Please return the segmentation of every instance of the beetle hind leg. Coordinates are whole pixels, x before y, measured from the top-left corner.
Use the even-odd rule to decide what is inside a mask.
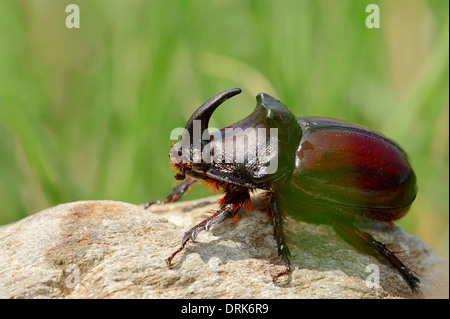
[[[396,269],[397,269],[412,290],[420,297],[422,296],[419,286],[420,281],[415,272],[411,270],[397,257],[395,253],[388,248],[386,244],[376,240],[373,236],[367,233],[340,223],[333,223],[333,227],[338,234],[346,241],[364,252],[369,253],[377,252],[382,256]]]

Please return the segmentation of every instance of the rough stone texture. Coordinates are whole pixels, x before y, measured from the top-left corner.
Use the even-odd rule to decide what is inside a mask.
[[[174,258],[172,268],[167,267],[165,260],[179,246],[184,232],[208,216],[208,211],[218,208],[215,197],[200,200],[153,207],[146,211],[140,206],[115,201],[87,201],[64,204],[48,209],[17,222],[0,228],[0,298],[7,298],[380,298],[413,297],[409,288],[397,272],[385,262],[375,257],[361,254],[339,238],[330,226],[290,222],[292,263],[295,268],[290,279],[282,278],[275,284],[270,276],[283,270],[284,266],[277,253],[272,226],[265,216],[262,203],[256,200],[256,209],[250,216],[240,217],[237,225],[227,220],[209,231],[200,233],[196,243],[188,243],[185,250]],[[401,250],[407,250],[409,263],[420,275],[424,298],[449,298],[449,262],[438,256],[418,238],[396,227],[392,228],[377,225],[369,231],[382,241],[399,243]],[[381,288],[367,288],[366,279],[372,272],[366,272],[366,267],[372,264],[379,266]]]

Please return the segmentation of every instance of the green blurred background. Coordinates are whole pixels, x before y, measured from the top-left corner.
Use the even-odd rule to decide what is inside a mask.
[[[362,0],[256,1],[235,0],[219,1],[152,1],[90,0],[80,1],[42,0],[1,0],[0,9],[0,224],[6,224],[59,203],[81,200],[111,199],[137,203],[164,198],[175,184],[168,160],[170,131],[176,127],[182,127],[195,108],[217,92],[233,87],[241,87],[244,92],[216,111],[210,125],[221,128],[243,118],[254,109],[256,93],[266,92],[283,101],[298,116],[326,116],[354,122],[376,129],[400,143],[410,156],[418,176],[419,194],[410,212],[399,224],[407,230],[420,236],[440,254],[448,258],[449,228],[449,117],[448,99],[449,21],[447,0],[367,1]],[[80,6],[81,29],[69,29],[65,27],[66,7],[71,2]],[[365,7],[371,3],[379,4],[381,28],[367,29]],[[185,198],[191,199],[210,194],[206,188],[197,185]]]

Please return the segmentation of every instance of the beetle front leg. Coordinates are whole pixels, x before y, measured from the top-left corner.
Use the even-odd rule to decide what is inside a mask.
[[[197,236],[201,231],[205,230],[209,230],[211,227],[216,225],[228,218],[233,217],[237,214],[239,210],[246,202],[250,200],[249,192],[228,192],[222,201],[224,203],[221,207],[220,210],[210,217],[201,222],[185,233],[180,248],[173,253],[168,257],[166,261],[168,266],[171,266],[171,262],[176,254],[183,250],[188,240],[191,239],[194,243]]]
[[[400,259],[395,254],[395,253],[388,249],[385,244],[377,240],[371,235],[367,233],[343,224],[335,223],[334,222],[333,227],[338,234],[346,241],[353,245],[357,248],[367,253],[379,252],[394,268],[398,270],[412,290],[421,296],[421,292],[419,286],[420,281],[415,272],[406,267]]]
[[[272,218],[274,229],[274,233],[277,243],[278,249],[278,253],[282,258],[285,263],[286,270],[272,277],[273,281],[282,276],[290,274],[291,270],[291,266],[289,257],[291,256],[290,251],[286,244],[284,239],[283,222],[283,217],[279,209],[279,204],[276,196],[272,194],[270,200],[268,210],[269,210],[269,214]]]
[[[159,200],[155,202],[149,202],[145,203],[144,208],[145,209],[146,209],[153,205],[158,205],[175,202],[179,200],[182,196],[188,189],[192,185],[197,182],[197,180],[192,178],[188,178],[182,183],[176,186],[170,194],[169,194],[164,201]]]

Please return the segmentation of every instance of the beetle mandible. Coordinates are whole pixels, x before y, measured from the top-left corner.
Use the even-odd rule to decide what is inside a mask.
[[[185,180],[165,200],[147,203],[145,207],[177,201],[191,185],[199,181],[211,184],[226,193],[220,201],[220,210],[185,233],[180,248],[167,258],[167,264],[171,267],[172,260],[185,246],[189,239],[195,241],[198,233],[220,223],[228,218],[234,217],[243,206],[251,204],[250,192],[256,189],[265,190],[268,201],[268,214],[272,220],[279,254],[284,261],[286,269],[273,277],[274,280],[291,272],[290,252],[286,244],[283,230],[284,216],[288,214],[295,219],[313,223],[328,224],[347,242],[369,253],[379,253],[398,271],[413,290],[419,292],[419,278],[383,243],[377,240],[371,235],[358,229],[358,221],[373,220],[391,223],[406,214],[417,194],[416,177],[406,154],[396,143],[384,136],[371,130],[339,120],[315,117],[295,117],[284,104],[267,94],[261,93],[256,96],[257,106],[249,116],[233,125],[210,134],[208,130],[209,119],[218,106],[228,99],[240,93],[241,89],[235,88],[217,94],[198,108],[187,122],[181,141],[171,147],[170,158],[178,172],[174,177],[178,180]],[[265,143],[260,143],[261,139],[241,139],[249,127],[264,133]],[[277,129],[278,144],[273,145],[266,132],[272,128]],[[270,164],[276,159],[276,171],[270,171]],[[195,125],[200,128],[201,136],[195,137]],[[225,145],[232,145],[230,158],[230,149]]]

